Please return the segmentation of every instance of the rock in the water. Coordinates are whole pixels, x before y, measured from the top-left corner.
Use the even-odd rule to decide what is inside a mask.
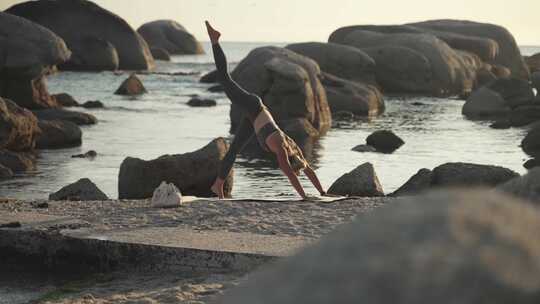
[[[384,112],[385,106],[382,95],[377,87],[358,82],[354,82],[339,78],[329,74],[324,73],[321,81],[326,91],[327,99],[332,113],[343,111],[347,111],[362,116],[375,116]]]
[[[482,87],[471,94],[468,98],[462,109],[462,114],[470,118],[494,117],[503,115],[508,114],[511,109],[506,103],[503,97],[498,93],[486,87]]]
[[[224,90],[223,86],[221,85],[215,85],[208,88],[209,93],[210,92],[223,92]]]
[[[375,62],[372,58],[362,51],[356,48],[350,46],[332,43],[308,42],[310,43],[303,43],[289,44],[286,48],[304,56],[308,57],[316,61],[322,71],[350,81],[369,83],[373,84],[375,80]]]
[[[425,168],[421,169],[414,175],[403,185],[398,189],[388,196],[396,196],[394,197],[403,196],[407,196],[416,195],[427,190],[431,187],[432,175],[432,171],[428,169]]]
[[[377,149],[377,151],[384,153],[391,153],[400,148],[405,142],[391,131],[385,130],[379,130],[381,131],[376,131],[370,135],[366,139],[366,143],[371,146]]]
[[[66,93],[62,93],[60,94],[56,94],[52,96],[60,106],[65,107],[76,107],[80,105],[72,96]]]
[[[109,199],[106,194],[101,191],[92,181],[87,178],[84,178],[74,183],[64,187],[57,192],[49,195],[49,200],[56,201],[101,201]]]
[[[165,50],[171,54],[205,54],[204,50],[202,46],[192,34],[188,33],[185,28],[174,20],[158,20],[143,24],[137,31],[146,41],[152,48],[160,48]]]
[[[332,116],[334,121],[353,121],[355,120],[355,116],[353,112],[349,111],[338,111],[336,112],[332,112]]]
[[[353,151],[364,153],[367,152],[377,152],[377,149],[369,145],[367,145],[361,144],[363,145],[358,145],[352,148]]]
[[[167,61],[171,61],[171,57],[170,55],[165,49],[152,47],[150,50],[154,59],[158,60]]]
[[[82,143],[82,132],[79,126],[73,122],[60,120],[47,120],[45,121],[39,121],[38,125],[42,132],[38,136],[36,142],[36,148],[41,149],[57,149],[80,146]]]
[[[187,104],[190,106],[195,107],[209,107],[216,106],[217,104],[217,102],[215,100],[211,99],[191,98],[193,99],[189,100]]]
[[[525,126],[540,120],[540,104],[531,104],[533,105],[521,106],[515,108],[509,113],[508,117],[510,121],[512,126],[516,127],[520,127]]]
[[[487,85],[486,87],[497,93],[504,99],[507,106],[514,108],[520,106],[528,105],[532,104],[534,98],[534,94],[531,86],[528,80],[525,80],[513,78],[501,78]]]
[[[540,212],[533,206],[505,195],[484,191],[469,191],[451,192],[443,191],[409,199],[380,208],[331,233],[316,244],[307,247],[293,257],[279,261],[249,276],[249,280],[230,290],[215,303],[224,304],[321,304],[325,303],[422,304],[475,304],[488,302],[492,304],[535,304],[540,288],[540,245],[535,237],[540,229]]]
[[[10,169],[15,173],[22,173],[32,171],[36,169],[35,165],[36,161],[35,156],[31,153],[19,152],[15,152],[7,150],[0,150],[0,164]]]
[[[70,111],[62,109],[48,109],[44,110],[37,110],[33,111],[34,115],[40,120],[58,120],[69,121],[74,123],[78,125],[92,125],[97,123],[97,118],[91,114],[80,112]]]
[[[62,38],[73,52],[73,56],[68,63],[68,68],[86,70],[91,68],[112,70],[117,67],[124,70],[143,70],[153,68],[154,62],[147,44],[130,26],[127,22],[120,17],[90,1],[82,0],[59,0],[55,1],[28,1],[13,6],[5,12],[22,17],[47,27]]]
[[[33,149],[35,145],[35,139],[39,132],[38,121],[34,114],[33,114],[28,110],[19,106],[10,100],[0,98],[0,149],[9,149],[15,151],[24,151]]]
[[[352,171],[345,174],[333,183],[327,192],[331,194],[350,196],[371,197],[377,197],[384,196],[384,192],[376,174],[373,165],[370,163],[364,163]]]
[[[531,156],[536,158],[540,158],[540,122],[533,124],[525,137],[521,142],[521,146],[524,152]]]
[[[313,126],[307,119],[303,118],[296,118],[282,121],[281,124],[282,129],[289,137],[294,138],[298,145],[299,144],[306,140],[310,138],[314,138],[318,137],[320,133]]]
[[[477,72],[476,82],[476,86],[474,87],[480,88],[496,80],[497,80],[497,76],[491,71],[491,67],[490,65],[488,69],[488,65],[483,65]]]
[[[116,91],[115,94],[118,95],[138,95],[142,94],[147,93],[147,91],[144,86],[142,82],[136,75],[137,74],[131,74],[120,86]]]
[[[0,12],[0,53],[3,59],[0,63],[0,96],[10,99],[20,106],[31,109],[48,108],[57,106],[55,99],[50,96],[47,89],[45,79],[46,75],[54,70],[54,66],[68,60],[71,55],[63,40],[49,30],[28,20],[2,12]]]
[[[540,167],[540,160],[536,159],[530,159],[524,163],[523,166],[524,168],[528,169],[528,170],[536,167]]]
[[[228,145],[222,137],[214,140],[204,147],[196,151],[189,153],[174,155],[164,155],[154,160],[146,161],[140,159],[128,157],[122,163],[120,167],[118,190],[120,199],[135,199],[150,198],[157,187],[164,181],[175,184],[184,195],[192,195],[204,197],[215,196],[212,192],[210,188],[215,180],[220,164],[228,149]],[[233,180],[233,171],[227,178],[224,187],[225,196],[230,196]]]
[[[331,113],[327,100],[325,91],[320,81],[321,73],[319,67],[315,61],[286,49],[277,47],[262,47],[252,50],[237,66],[232,73],[232,78],[248,91],[259,96],[269,109],[278,124],[287,120],[299,118],[304,118],[321,134],[327,131],[331,126]],[[231,123],[231,129],[234,133],[242,118],[242,111],[233,103],[230,111]]]
[[[511,121],[507,119],[501,119],[503,120],[498,120],[491,124],[490,127],[490,128],[497,129],[509,129],[512,125]]]
[[[434,168],[432,175],[432,186],[437,187],[454,187],[458,186],[471,187],[486,186],[484,187],[496,186],[520,175],[519,174],[509,169],[498,166],[485,165],[466,163],[447,163]]]
[[[510,194],[523,199],[538,203],[540,204],[540,168],[531,168],[526,175],[512,179],[506,183],[501,185],[497,187],[497,190]]]
[[[152,207],[179,207],[182,203],[182,196],[180,191],[174,184],[170,183],[162,182],[158,188],[154,191],[151,202]]]
[[[399,93],[408,93],[439,96],[459,95],[472,90],[479,63],[481,62],[473,59],[467,54],[453,50],[444,42],[426,31],[410,26],[356,26],[339,29],[331,35],[329,41],[359,48],[373,58],[376,63],[376,77],[384,92]]]
[[[212,70],[214,71],[209,72],[201,77],[199,81],[202,83],[214,83],[218,82],[218,79],[217,70]]]
[[[100,108],[104,108],[104,104],[100,101],[98,100],[94,100],[96,101],[88,101],[83,104],[82,103],[82,107],[90,109]]]
[[[529,71],[523,59],[519,48],[513,35],[504,27],[492,24],[460,20],[431,20],[423,22],[410,24],[415,27],[424,29],[429,31],[450,45],[452,48],[464,50],[478,55],[483,61],[491,64],[501,66],[509,69],[513,77],[527,80],[529,77]]]
[[[537,53],[535,54],[526,58],[525,57],[525,61],[531,72],[531,73],[540,72],[540,53]]]
[[[78,41],[74,46],[70,45],[73,55],[68,62],[67,62],[59,67],[63,70],[86,71],[98,71],[109,70],[114,71],[118,69],[120,65],[119,55],[114,45],[105,39],[94,36],[86,36]]]
[[[97,152],[93,150],[90,150],[83,154],[72,155],[71,157],[74,158],[87,158],[92,159],[96,157],[97,156]]]
[[[537,91],[537,96],[540,95],[540,70],[531,74],[531,81],[532,87],[536,89]]]
[[[3,179],[8,179],[13,177],[14,175],[13,171],[9,168],[1,164],[0,165],[0,180]]]

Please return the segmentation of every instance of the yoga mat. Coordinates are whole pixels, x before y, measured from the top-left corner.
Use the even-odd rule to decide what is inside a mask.
[[[305,200],[298,198],[293,198],[289,197],[265,199],[240,197],[236,198],[223,199],[223,201],[232,201],[243,202],[247,201],[254,202],[301,202],[324,203],[330,203],[353,198],[355,197],[333,196],[312,196]],[[206,201],[219,201],[219,198],[204,198],[192,196],[183,196],[182,201],[186,203]]]

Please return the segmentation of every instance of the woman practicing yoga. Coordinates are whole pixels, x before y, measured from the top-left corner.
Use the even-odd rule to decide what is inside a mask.
[[[228,72],[228,68],[225,56],[218,41],[221,35],[206,20],[206,25],[211,42],[219,80],[232,103],[240,107],[243,112],[243,118],[237,130],[232,143],[221,164],[216,180],[211,188],[220,198],[224,198],[223,187],[224,181],[231,169],[237,155],[245,146],[254,134],[263,149],[275,154],[280,168],[287,177],[300,196],[305,199],[306,195],[297,176],[302,169],[321,195],[326,194],[313,170],[306,161],[300,149],[293,140],[289,137],[278,127],[271,114],[258,96],[244,90],[232,79]]]

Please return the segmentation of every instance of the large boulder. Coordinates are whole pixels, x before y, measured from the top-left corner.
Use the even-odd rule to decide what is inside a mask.
[[[52,96],[56,101],[59,106],[64,107],[75,107],[80,106],[79,102],[78,102],[70,95],[66,93],[62,93],[53,95]]]
[[[352,303],[395,304],[473,304],[484,303],[501,304],[505,303],[526,304],[537,302],[540,289],[540,244],[536,236],[540,228],[540,212],[533,206],[505,195],[486,191],[467,191],[451,192],[443,191],[409,199],[382,207],[329,234],[319,242],[304,249],[294,256],[274,263],[253,274],[236,288],[229,291],[215,303],[226,304],[265,304],[269,303],[292,304]]]
[[[326,132],[331,126],[331,114],[324,88],[320,81],[321,73],[319,67],[315,61],[286,49],[277,47],[262,47],[252,50],[237,66],[232,73],[232,77],[246,90],[260,96],[273,115],[279,125],[284,121],[296,118],[304,118],[320,133]],[[235,131],[242,117],[242,110],[232,103],[231,110],[231,131]]]
[[[432,172],[431,170],[425,168],[421,169],[414,175],[403,185],[395,191],[388,196],[396,196],[394,197],[402,196],[406,196],[417,195],[431,188]]]
[[[326,91],[327,98],[332,114],[343,111],[350,112],[356,115],[365,116],[375,116],[384,112],[385,106],[382,94],[374,85],[365,84],[361,82],[355,82],[339,78],[330,74],[324,73],[321,81]]]
[[[151,48],[159,48],[165,50],[171,54],[205,54],[204,50],[202,46],[193,35],[188,32],[182,25],[173,20],[158,20],[143,24],[137,31],[146,41]]]
[[[540,158],[540,122],[533,124],[525,137],[521,142],[521,146],[524,152],[533,157]]]
[[[399,93],[409,93],[439,96],[459,95],[471,91],[476,77],[476,71],[480,66],[481,62],[466,54],[453,50],[444,42],[433,35],[409,26],[357,26],[338,30],[331,35],[328,41],[353,46],[364,51],[376,61],[376,75],[377,81],[382,87],[384,92]]]
[[[533,55],[532,55],[525,58],[525,61],[530,70],[531,73],[538,72],[540,72],[540,53],[538,53]]]
[[[136,95],[140,95],[146,93],[147,93],[147,91],[142,82],[137,76],[134,72],[125,80],[115,92],[114,94],[119,95],[130,95],[128,96]]]
[[[479,89],[474,91],[467,99],[462,109],[462,114],[470,118],[484,118],[502,116],[508,114],[511,110],[510,106],[506,102],[502,96],[498,93],[486,87],[483,87]]]
[[[524,80],[515,78],[501,78],[487,85],[486,87],[499,94],[504,99],[507,106],[513,108],[520,106],[529,105],[533,103],[534,97],[533,89],[530,84],[528,80]]]
[[[73,55],[69,61],[59,66],[62,70],[85,71],[90,71],[117,70],[120,66],[120,58],[116,47],[110,42],[102,38],[94,36],[81,37],[76,43],[69,44],[70,49],[73,53]]]
[[[171,57],[170,55],[165,49],[152,47],[151,50],[150,48],[153,57],[157,60],[167,61],[171,61]]]
[[[91,114],[86,113],[82,112],[71,111],[62,109],[47,109],[45,110],[37,110],[33,111],[34,115],[40,120],[58,120],[69,121],[74,123],[78,125],[92,125],[98,122],[97,118]]]
[[[73,52],[73,55],[67,66],[68,68],[87,70],[91,68],[106,69],[113,69],[118,68],[128,70],[145,70],[154,67],[154,62],[147,44],[131,27],[127,22],[117,15],[103,8],[92,2],[84,0],[57,0],[53,1],[27,1],[10,7],[5,12],[28,19],[49,29],[62,38]],[[118,63],[115,62],[117,53]]]
[[[82,132],[79,126],[73,122],[60,120],[54,120],[50,121],[40,121],[38,123],[41,133],[37,136],[36,145],[36,149],[59,149],[80,146],[82,143]]]
[[[523,59],[519,48],[512,34],[504,27],[492,24],[474,22],[459,20],[432,20],[428,21],[410,24],[412,26],[426,30],[448,43],[452,48],[464,50],[478,55],[485,62],[502,66],[510,70],[513,77],[527,80],[529,77],[529,71]],[[488,52],[482,51],[477,44],[471,43],[471,39],[484,42],[482,44]],[[452,38],[461,43],[452,43]],[[469,40],[462,40],[466,38]]]
[[[152,197],[153,192],[163,181],[175,184],[180,190],[182,194],[186,195],[205,196],[215,196],[210,189],[211,186],[215,180],[220,164],[228,149],[228,145],[223,138],[217,138],[204,147],[196,151],[189,153],[174,155],[165,155],[153,160],[147,161],[136,158],[128,157],[121,163],[118,182],[119,199],[140,199]],[[230,196],[232,188],[233,178],[232,170],[230,174],[227,178],[224,189],[226,196]]]
[[[14,173],[22,173],[32,171],[36,169],[36,159],[35,155],[31,152],[15,152],[3,149],[0,149],[0,164],[10,169]]]
[[[536,89],[537,93],[537,97],[540,96],[540,71],[538,71],[531,74],[531,81],[532,87]]]
[[[1,164],[0,165],[0,180],[12,178],[14,175],[13,171],[9,168]]]
[[[377,197],[384,196],[384,192],[376,174],[373,165],[370,163],[364,163],[350,172],[343,175],[332,184],[328,190],[329,194],[366,197]]]
[[[384,153],[391,153],[400,148],[405,142],[399,137],[391,131],[385,130],[380,130],[374,132],[367,137],[366,140],[367,145],[374,147],[378,151]]]
[[[316,61],[322,71],[339,77],[347,80],[371,83],[375,82],[375,61],[364,52],[356,48],[345,45],[330,43],[308,42],[310,43],[303,43],[289,44],[286,48],[312,59]]]
[[[513,195],[517,197],[537,203],[540,203],[540,167],[530,169],[527,174],[523,176],[515,178],[497,187],[497,190]]]
[[[25,151],[33,149],[35,145],[36,136],[39,134],[38,121],[32,112],[19,106],[10,100],[0,98],[0,149],[9,149],[15,151]]]
[[[485,165],[466,163],[447,163],[434,168],[432,175],[432,186],[437,187],[455,187],[459,186],[472,187],[477,186],[493,187],[519,176],[519,174],[509,169],[498,166]]]
[[[83,178],[72,184],[68,185],[64,187],[58,191],[49,195],[49,200],[56,201],[99,201],[108,200],[107,195],[100,190],[91,180],[87,178]]]
[[[57,107],[55,100],[49,95],[46,85],[45,76],[54,70],[55,66],[68,60],[71,54],[63,40],[49,30],[23,18],[0,12],[0,52],[2,60],[0,60],[0,96],[11,99],[20,106],[31,109]]]

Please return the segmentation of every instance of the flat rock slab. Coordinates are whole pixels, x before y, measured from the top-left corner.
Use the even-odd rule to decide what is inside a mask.
[[[195,249],[210,251],[255,254],[275,257],[279,257],[291,255],[304,246],[310,243],[310,240],[302,237],[294,237],[262,235],[250,233],[244,233],[209,231],[200,231],[171,227],[149,228],[132,229],[120,231],[106,231],[102,232],[92,231],[67,231],[63,233],[69,236],[81,238],[103,240],[117,242],[149,245],[158,246]]]

